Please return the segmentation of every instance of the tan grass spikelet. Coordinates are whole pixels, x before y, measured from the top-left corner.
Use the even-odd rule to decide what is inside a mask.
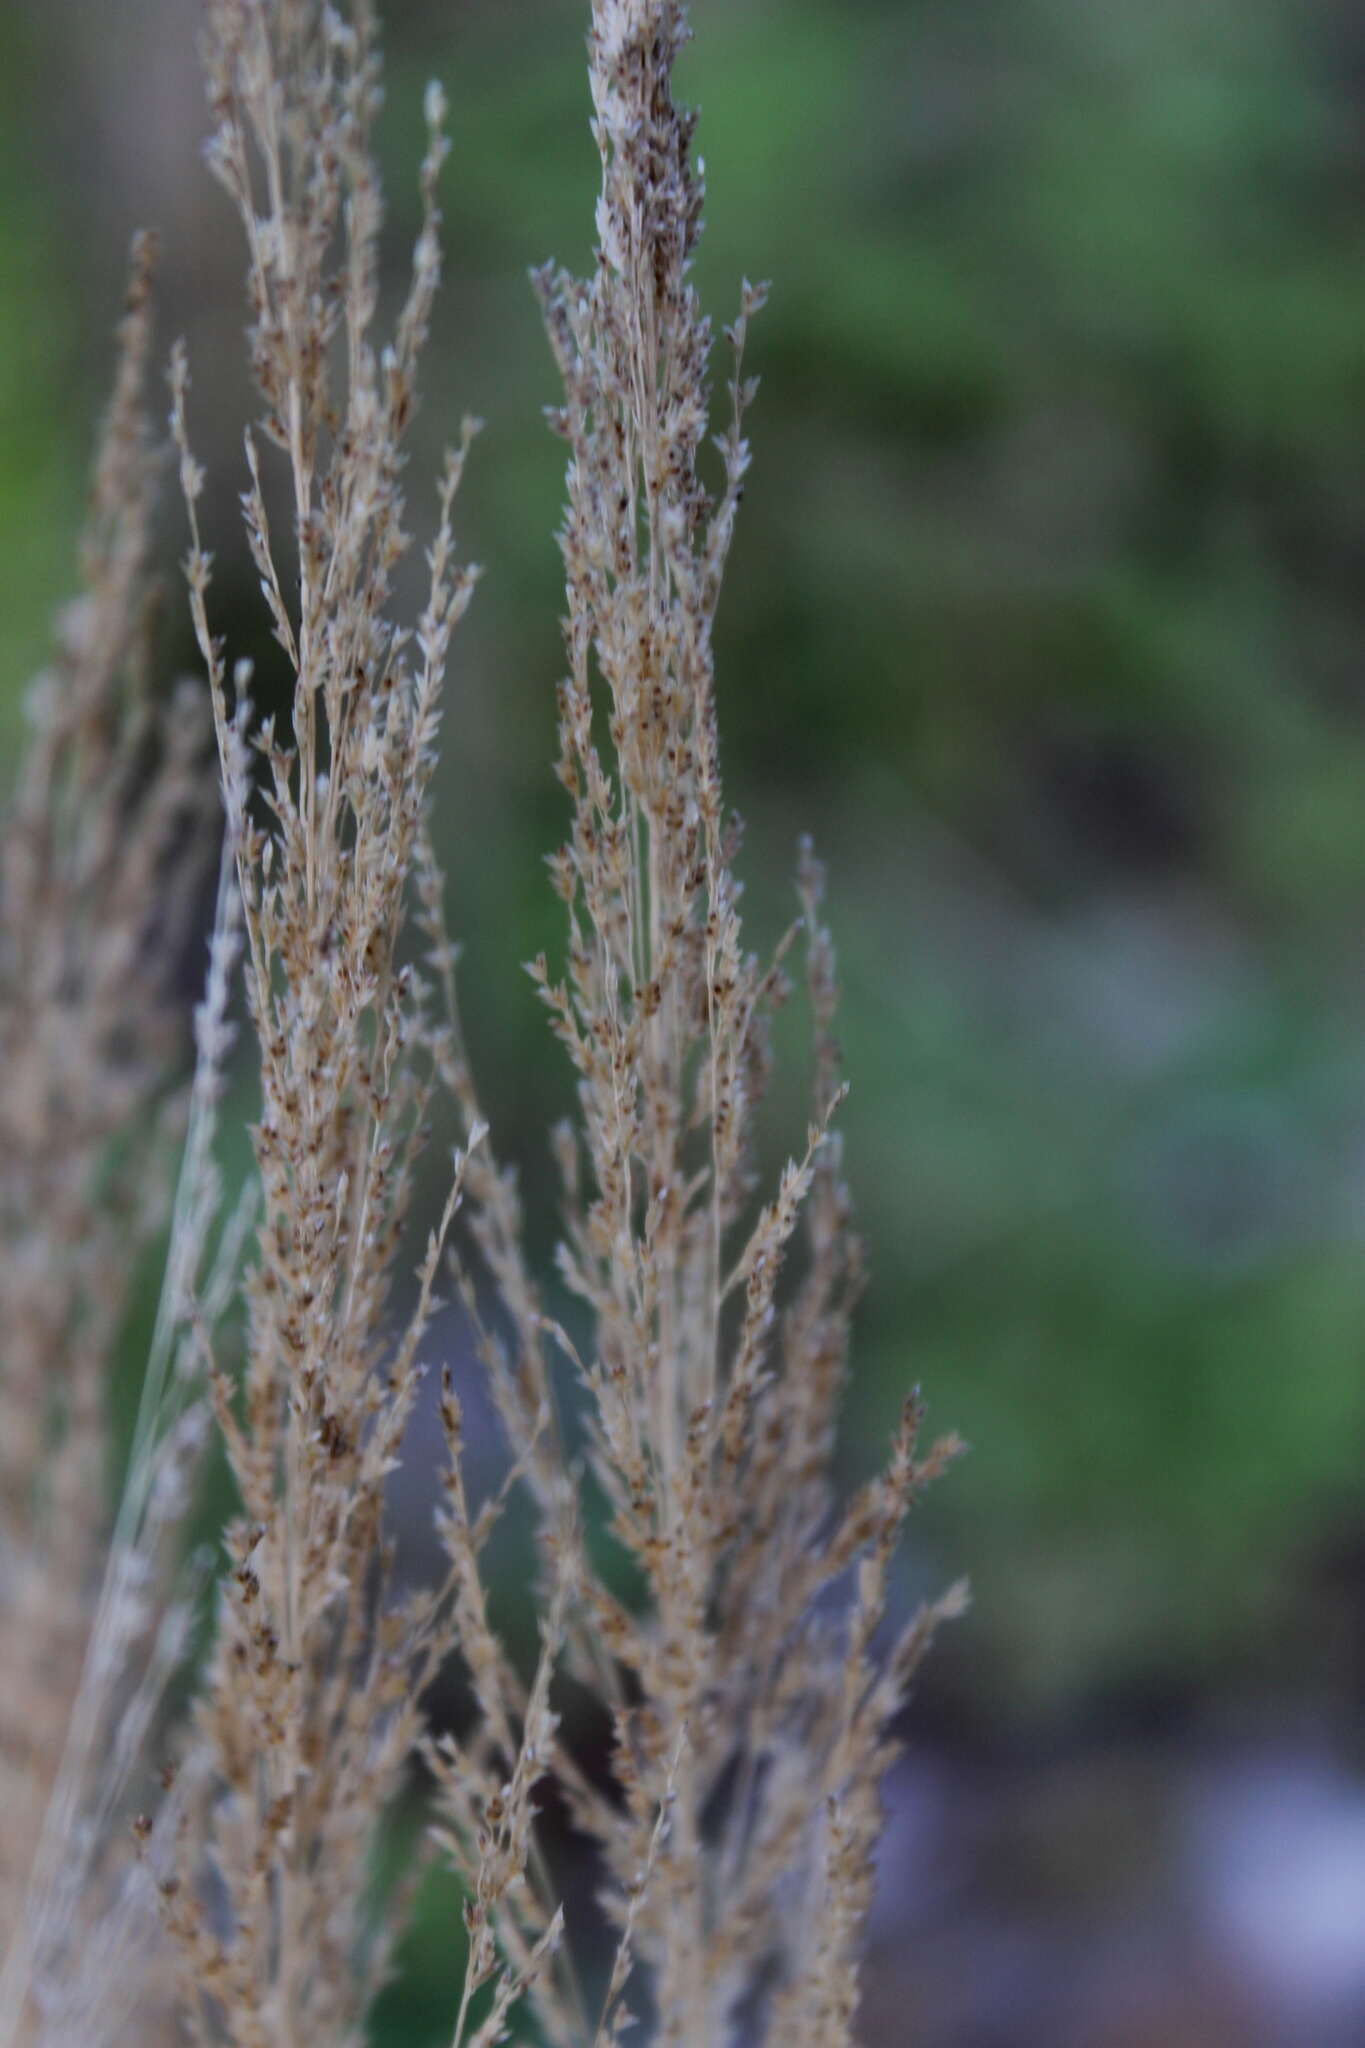
[[[572,804],[569,836],[549,865],[569,922],[563,977],[541,956],[529,970],[577,1076],[577,1127],[555,1137],[565,1200],[560,1277],[582,1306],[586,1340],[542,1319],[541,1331],[581,1377],[590,1405],[589,1463],[615,1542],[634,1560],[645,1597],[634,1607],[615,1596],[585,1553],[563,1634],[575,1676],[598,1687],[615,1720],[618,1803],[583,1785],[560,1747],[560,1781],[580,1826],[598,1839],[623,1940],[601,2028],[608,2039],[634,1964],[666,2048],[704,2048],[733,2038],[741,2004],[773,1985],[747,2023],[769,2041],[850,2042],[889,1727],[936,1622],[961,1608],[960,1590],[923,1610],[889,1652],[880,1652],[892,1555],[909,1505],[959,1449],[951,1437],[919,1455],[920,1402],[910,1400],[887,1470],[839,1509],[831,1489],[834,1434],[863,1269],[834,1121],[843,1098],[833,1033],[835,978],[818,865],[803,848],[798,881],[801,915],[765,964],[745,948],[735,865],[741,835],[721,793],[712,627],[746,471],[744,345],[764,289],[746,284],[727,340],[734,366],[715,497],[701,479],[711,335],[689,276],[704,195],[691,155],[693,121],[671,99],[671,69],[689,31],[679,0],[594,0],[588,66],[602,173],[596,269],[583,281],[548,266],[535,279],[565,393],[550,422],[568,444],[567,503],[560,541],[566,571],[568,672],[559,690],[559,776]],[[769,1066],[768,1020],[787,992],[785,960],[802,937],[815,1039],[812,1114],[805,1145],[759,1202],[752,1136]],[[501,1228],[473,1197],[484,1234]]]
[[[260,432],[282,452],[292,504],[291,546],[274,538],[255,439],[248,435],[247,535],[277,639],[293,674],[292,734],[252,734],[269,825],[260,824],[248,798],[246,673],[231,677],[207,616],[208,567],[194,511],[204,480],[188,448],[186,360],[175,361],[175,421],[192,532],[188,569],[192,610],[210,681],[244,913],[248,1007],[260,1054],[262,1111],[253,1135],[263,1210],[249,1297],[248,1355],[241,1393],[215,1372],[213,1397],[242,1508],[229,1530],[216,1645],[196,1711],[191,1766],[205,1785],[167,1916],[183,1952],[193,2038],[274,2047],[360,2041],[366,2008],[387,1970],[389,1930],[369,1912],[370,1850],[418,1737],[423,1678],[443,1651],[443,1592],[398,1592],[384,1494],[414,1402],[442,1241],[460,1197],[461,1158],[443,1221],[421,1258],[416,1302],[394,1344],[390,1312],[415,1164],[425,1136],[437,1045],[420,983],[398,957],[436,747],[446,650],[474,581],[454,560],[450,522],[464,451],[447,461],[424,609],[411,634],[388,618],[391,576],[404,551],[401,442],[413,411],[415,371],[439,274],[435,181],[445,149],[440,92],[428,92],[422,228],[391,340],[374,341],[380,196],[369,137],[379,98],[375,20],[364,3],[342,16],[309,0],[211,0],[206,41],[213,170],[235,204],[247,237],[251,360],[264,406]]]

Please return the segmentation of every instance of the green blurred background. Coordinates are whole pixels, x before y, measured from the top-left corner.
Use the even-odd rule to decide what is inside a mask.
[[[786,919],[795,838],[809,828],[827,860],[847,999],[848,1155],[873,1258],[845,1451],[850,1475],[869,1468],[911,1379],[974,1450],[917,1520],[903,1597],[966,1570],[976,1606],[926,1671],[897,1779],[869,1991],[868,2040],[947,2043],[1358,2041],[1365,2037],[1365,1974],[1333,1946],[1326,1907],[1295,1935],[1306,1983],[1272,1980],[1243,1874],[1264,1835],[1268,1868],[1301,1900],[1326,1860],[1365,1925],[1365,1455],[1365,977],[1365,15],[1345,0],[698,0],[680,86],[699,107],[710,203],[698,278],[719,327],[746,272],[775,284],[753,341],[755,461],[718,630],[728,792],[746,816],[750,931],[765,944]],[[563,831],[552,753],[562,453],[538,416],[555,387],[525,269],[546,256],[586,263],[596,176],[581,58],[583,9],[569,0],[411,0],[389,7],[389,96],[382,132],[394,259],[411,243],[423,82],[444,78],[455,142],[444,181],[448,278],[427,363],[410,507],[421,533],[440,447],[466,409],[486,419],[461,506],[464,545],[488,570],[453,662],[439,809],[474,1048],[503,1149],[522,1161],[537,1232],[549,1243],[542,1132],[570,1094],[519,961],[560,938],[539,858]],[[13,762],[22,693],[70,564],[127,237],[142,222],[163,230],[163,333],[189,336],[198,451],[209,461],[221,620],[237,650],[264,642],[234,517],[244,411],[237,228],[200,165],[193,7],[182,0],[12,0],[0,21],[0,746]],[[450,1900],[435,1900],[415,1944],[417,1993],[389,2011],[394,2041],[425,2042],[444,2008]],[[774,1163],[804,1115],[797,1029],[766,1124]],[[184,541],[168,510],[166,564]]]

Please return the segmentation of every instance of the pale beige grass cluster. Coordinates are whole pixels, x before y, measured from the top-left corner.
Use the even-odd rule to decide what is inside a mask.
[[[739,915],[739,828],[722,801],[712,628],[746,472],[744,339],[764,293],[743,287],[715,494],[702,482],[711,335],[690,279],[703,193],[670,77],[688,28],[680,0],[593,0],[588,66],[602,178],[592,276],[535,276],[564,395],[551,420],[567,445],[565,678],[559,688],[559,761],[570,827],[549,868],[567,923],[563,966],[530,970],[577,1080],[575,1120],[553,1134],[564,1203],[558,1274],[569,1308],[552,1320],[524,1249],[515,1179],[491,1148],[459,1028],[452,949],[426,818],[450,643],[475,581],[455,560],[451,511],[472,428],[445,466],[422,613],[403,629],[390,600],[405,533],[401,453],[438,277],[442,96],[428,90],[423,228],[389,339],[378,338],[380,196],[370,139],[380,91],[375,21],[368,0],[207,0],[210,161],[246,231],[250,357],[264,412],[247,445],[246,536],[294,689],[287,733],[253,720],[249,672],[213,636],[184,353],[173,363],[174,424],[192,532],[187,577],[218,742],[233,888],[223,890],[200,1070],[222,1073],[224,984],[239,915],[262,1106],[253,1134],[259,1204],[241,1373],[213,1337],[222,1284],[204,1280],[206,1196],[167,1313],[200,1365],[237,1490],[212,1646],[143,1867],[157,1877],[187,2039],[246,2048],[344,2048],[360,2043],[408,1898],[373,1899],[375,1837],[417,1755],[435,1780],[434,1843],[464,1878],[467,1954],[451,2048],[492,2048],[526,2007],[553,2048],[614,2042],[636,2011],[666,2048],[748,2041],[816,2048],[851,2042],[889,1732],[918,1659],[957,1591],[888,1635],[891,1564],[908,1507],[956,1450],[950,1438],[920,1456],[912,1399],[884,1471],[840,1504],[831,1471],[862,1262],[843,1173],[833,951],[820,917],[821,870],[803,849],[795,921],[766,962],[747,949]],[[128,961],[120,956],[80,1001],[82,1081],[100,1101],[69,1212],[41,1177],[21,1189],[25,1215],[42,1217],[38,1292],[2,1385],[30,1429],[1,1467],[34,1557],[71,1592],[77,1646],[100,1522],[71,1525],[29,1496],[90,1472],[118,1298],[86,1316],[80,1258],[104,1256],[85,1182],[163,1071],[149,1021],[134,1074],[99,1068],[102,1003],[127,1024]],[[460,1399],[444,1385],[443,1582],[400,1584],[384,1511],[416,1400],[442,1266],[450,1263],[512,1453],[506,1485],[477,1509],[466,1492]],[[811,1120],[793,1160],[766,1193],[755,1168],[755,1116],[769,1072],[769,1023],[799,955],[813,1027]],[[587,1989],[538,1840],[536,1790],[552,1778],[595,1853],[618,1944],[607,1984]],[[526,1677],[491,1625],[481,1557],[493,1521],[518,1489],[535,1517],[542,1654]],[[412,1247],[406,1216],[438,1092],[464,1124],[440,1227]],[[614,1723],[611,1787],[593,1781],[565,1738],[554,1702],[561,1672],[598,1695]],[[125,832],[106,922],[134,946],[163,881]],[[458,1657],[479,1710],[471,1732],[433,1741],[422,1715],[429,1678]],[[153,849],[185,790],[164,767],[138,826]],[[47,944],[80,946],[82,910],[59,903],[48,926]],[[31,1057],[32,1027],[5,957],[17,1058]],[[38,1819],[56,1764],[20,1758]],[[54,1728],[66,1719],[79,1650],[54,1675]],[[51,829],[46,798],[17,812],[20,844]],[[72,1419],[56,1449],[44,1443],[44,1402]],[[117,787],[117,757],[95,756],[101,792]],[[82,1543],[69,1567],[48,1530]]]
[[[390,1313],[404,1218],[431,1087],[431,1036],[418,983],[396,959],[436,747],[445,648],[473,585],[452,563],[449,522],[460,458],[447,465],[427,603],[412,644],[386,618],[390,579],[403,550],[400,447],[439,267],[434,189],[443,150],[438,95],[430,95],[424,227],[392,343],[373,343],[380,206],[368,137],[379,99],[371,17],[362,5],[349,24],[303,0],[263,7],[218,0],[208,8],[207,61],[214,126],[208,158],[248,229],[251,364],[266,408],[261,430],[287,462],[294,551],[283,573],[271,539],[254,438],[248,436],[247,534],[278,639],[295,677],[291,738],[255,732],[270,825],[250,814],[243,740],[251,722],[244,670],[230,680],[206,616],[207,564],[194,511],[202,480],[187,446],[184,355],[174,363],[175,421],[193,536],[188,569],[195,625],[210,681],[245,923],[247,1004],[260,1055],[262,1110],[253,1135],[262,1202],[241,1390],[215,1364],[210,1384],[242,1510],[227,1531],[217,1638],[196,1705],[190,1761],[198,1786],[181,1884],[167,1906],[186,1964],[186,2010],[193,2038],[261,2045],[352,2042],[386,1967],[387,1944],[368,1916],[371,1844],[419,1738],[423,1677],[448,1648],[441,1593],[396,1594],[383,1500],[413,1402],[440,1244],[433,1239],[415,1306],[395,1346]],[[197,1892],[200,1861],[212,1871],[214,1911]],[[339,232],[342,270],[329,268]]]
[[[113,2041],[141,1996],[126,1871],[111,1867],[115,1824],[127,1825],[126,1795],[187,1625],[173,1570],[188,1473],[203,1433],[184,1401],[162,1400],[140,1417],[137,1462],[112,1541],[106,1502],[114,1457],[105,1384],[140,1258],[166,1220],[187,1102],[209,1103],[223,1056],[226,949],[220,950],[218,990],[201,1011],[202,1067],[194,1090],[174,1082],[187,1032],[177,987],[213,840],[207,708],[193,685],[160,702],[151,685],[151,519],[158,457],[145,417],[153,249],[146,237],[134,249],[116,385],[101,437],[81,558],[83,588],[61,616],[54,659],[29,692],[29,738],[0,843],[0,1689],[0,2035],[39,2027],[31,1982],[42,1979],[45,2037]],[[179,1259],[208,1218],[180,1215]],[[212,1194],[214,1174],[205,1167],[197,1200]]]

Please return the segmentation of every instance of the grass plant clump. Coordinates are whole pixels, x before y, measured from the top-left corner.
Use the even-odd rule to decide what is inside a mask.
[[[64,771],[110,808],[77,818],[120,862],[77,840],[71,859],[108,897],[32,886],[32,860],[63,800],[55,772],[27,785],[6,844],[3,1016],[7,1076],[45,1051],[30,1010],[39,956],[72,961],[56,980],[89,1045],[62,1080],[84,1126],[59,1189],[5,1183],[6,1258],[39,1275],[33,1307],[0,1342],[5,1534],[0,1624],[21,1636],[39,1611],[73,1619],[42,1725],[53,1756],[17,1755],[33,1822],[5,1841],[6,2042],[75,2043],[40,1840],[58,1782],[101,1824],[67,1924],[97,1926],[111,1859],[142,1912],[137,1938],[100,1948],[143,2032],[238,2048],[343,2048],[363,2041],[411,1892],[375,1899],[378,1836],[417,1758],[432,1783],[431,1845],[464,1884],[465,1965],[451,1988],[452,2048],[486,2048],[525,2021],[553,2048],[596,2048],[641,2015],[667,2048],[756,2040],[813,2048],[851,2041],[890,1733],[917,1662],[959,1589],[891,1629],[891,1565],[909,1506],[958,1449],[952,1437],[920,1451],[921,1404],[910,1398],[884,1471],[841,1501],[833,1452],[863,1266],[841,1154],[835,968],[816,857],[802,848],[793,924],[761,959],[741,928],[740,825],[723,803],[713,626],[747,471],[745,340],[765,293],[746,283],[725,343],[731,365],[714,488],[705,481],[712,334],[690,279],[704,192],[671,74],[689,30],[681,0],[594,0],[587,56],[601,183],[592,274],[534,276],[563,393],[549,421],[566,446],[564,677],[558,688],[558,763],[569,828],[548,866],[565,921],[562,957],[529,970],[576,1080],[576,1114],[552,1135],[562,1197],[558,1316],[526,1249],[516,1181],[487,1127],[464,1041],[429,808],[453,638],[477,579],[456,557],[452,511],[474,424],[445,462],[420,612],[405,623],[393,593],[408,538],[403,455],[439,273],[443,96],[429,87],[420,233],[397,315],[379,320],[378,27],[368,0],[207,0],[208,159],[246,235],[249,357],[262,411],[247,439],[246,538],[291,683],[287,718],[256,717],[250,671],[215,634],[186,353],[172,360],[173,426],[190,526],[187,583],[217,744],[226,849],[163,1322],[170,1369],[152,1378],[143,1467],[183,1473],[210,1413],[235,1485],[208,1651],[181,1725],[146,1711],[133,1728],[138,1765],[165,1764],[166,1788],[140,1823],[141,1856],[118,1857],[120,1802],[90,1800],[102,1756],[76,1739],[137,1632],[92,1655],[104,1529],[90,1479],[120,1301],[83,1274],[109,1255],[91,1189],[161,1087],[164,995],[142,934],[167,916],[166,830],[185,811],[197,715],[177,700],[134,802],[107,747]],[[459,1386],[443,1379],[442,1573],[427,1586],[400,1573],[388,1517],[446,1283],[461,1297],[511,1457],[504,1487],[480,1506],[469,1497]],[[84,704],[80,648],[122,659],[144,531],[142,442],[127,383],[147,349],[141,269],[100,477],[121,544],[91,556],[88,632],[45,689],[34,760]],[[813,1026],[810,1122],[774,1187],[755,1165],[755,1117],[770,1070],[769,1026],[797,963]],[[246,1205],[225,1222],[208,1142],[227,1051],[226,989],[240,963],[261,1092]],[[616,1951],[602,1984],[572,1949],[536,1809],[549,1781],[595,1854]],[[534,1520],[540,1653],[521,1671],[492,1624],[482,1553],[514,1493]],[[418,1165],[442,1100],[463,1125],[439,1225],[414,1245],[410,1217]],[[160,1514],[119,1529],[144,1575],[143,1630],[183,1611]],[[555,1703],[566,1679],[595,1696],[612,1723],[610,1784],[577,1755]],[[457,1735],[428,1725],[429,1682],[456,1660],[478,1709]],[[239,1290],[247,1329],[240,1368],[216,1328]],[[143,1055],[134,1073],[100,1051],[124,1023]],[[80,1470],[81,1522],[57,1510]]]

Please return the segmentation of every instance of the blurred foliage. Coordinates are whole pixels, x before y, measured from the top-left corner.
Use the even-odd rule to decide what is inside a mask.
[[[776,281],[754,343],[756,460],[722,613],[722,715],[731,794],[747,816],[754,937],[778,933],[796,832],[809,826],[832,863],[832,909],[848,981],[849,1163],[866,1218],[874,1272],[850,1429],[850,1468],[869,1461],[911,1376],[976,1450],[922,1518],[914,1581],[970,1570],[977,1611],[925,1683],[953,1687],[981,1723],[1133,1684],[1215,1685],[1285,1623],[1320,1551],[1360,1520],[1365,1332],[1365,1069],[1358,934],[1365,895],[1365,116],[1365,29],[1348,0],[694,0],[697,43],[685,61],[712,198],[699,282],[720,326],[745,271]],[[467,545],[489,567],[452,680],[440,824],[465,951],[470,1033],[505,1147],[524,1161],[540,1241],[552,1236],[541,1133],[569,1087],[516,962],[560,939],[539,859],[564,826],[551,774],[561,454],[538,418],[554,387],[524,269],[547,255],[587,262],[595,168],[579,54],[583,9],[564,0],[424,5],[393,13],[384,144],[396,246],[413,226],[419,95],[430,72],[448,81],[455,145],[446,180],[449,270],[413,470],[414,520],[462,409],[485,416],[463,511]],[[89,13],[31,2],[0,17],[0,554],[7,564],[0,733],[6,745],[72,530],[78,443],[99,387],[73,389],[69,325],[116,274],[114,254],[80,235],[84,188],[64,178],[63,140],[81,105],[51,123],[24,75],[56,77]],[[799,1024],[772,1116],[773,1157],[801,1120]],[[250,607],[250,579],[224,539],[220,591]],[[231,232],[205,177],[196,232]],[[170,295],[189,248],[167,240]]]
[[[48,261],[56,226],[43,179],[34,179],[27,143],[23,82],[30,54],[29,27],[21,17],[8,16],[0,30],[0,252],[0,559],[5,565],[6,602],[0,610],[0,760],[8,759],[18,742],[22,685],[42,657],[51,609],[70,586],[72,540],[80,512],[79,475],[91,424],[64,409],[63,359],[72,356],[67,342],[76,285]]]

